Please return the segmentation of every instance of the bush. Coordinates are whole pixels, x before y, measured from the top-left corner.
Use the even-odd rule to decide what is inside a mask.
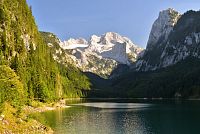
[[[4,103],[5,102],[9,102],[12,106],[17,107],[23,104],[24,102],[24,98],[25,98],[24,94],[23,85],[19,80],[19,79],[15,73],[11,68],[4,65],[2,66],[0,66],[0,104]]]

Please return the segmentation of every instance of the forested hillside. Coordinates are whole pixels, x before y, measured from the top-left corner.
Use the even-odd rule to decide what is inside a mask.
[[[200,60],[196,58],[192,57],[188,57],[187,59],[183,60],[172,66],[154,71],[142,72],[129,72],[113,80],[113,86],[115,90],[115,91],[120,93],[126,97],[139,98],[186,98],[184,99],[193,98],[199,98],[200,96],[200,81],[199,77],[200,71],[199,65],[200,67]]]
[[[59,63],[55,62],[52,56],[51,51],[47,45],[43,40],[39,32],[36,24],[32,15],[31,7],[28,7],[26,0],[1,0],[0,3],[0,105],[5,101],[9,102],[15,106],[19,104],[27,104],[33,100],[38,100],[43,102],[47,102],[54,101],[62,97],[83,97],[82,90],[90,90],[90,83],[87,77],[83,74],[77,69],[70,65],[66,67]]]

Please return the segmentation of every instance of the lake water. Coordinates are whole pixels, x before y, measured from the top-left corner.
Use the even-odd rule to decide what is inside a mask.
[[[162,100],[86,100],[88,101],[77,102],[74,104],[72,103],[70,108],[62,109],[54,111],[50,111],[43,113],[49,125],[54,129],[56,134],[200,134],[200,101],[194,101]]]

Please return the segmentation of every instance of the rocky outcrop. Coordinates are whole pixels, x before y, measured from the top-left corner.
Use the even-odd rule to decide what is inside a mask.
[[[170,33],[173,29],[174,26],[177,22],[181,15],[181,14],[174,10],[175,9],[170,8],[169,9],[161,11],[159,14],[159,16],[153,24],[149,37],[149,39],[147,45],[147,49],[154,49],[152,48],[156,45],[161,45],[156,43],[158,42],[158,41],[162,39],[163,40],[167,40]]]
[[[136,64],[136,70],[144,71],[153,70],[154,70],[165,67],[175,64],[180,61],[185,59],[188,57],[195,57],[200,58],[200,26],[199,22],[200,18],[200,12],[198,11],[189,11],[184,14],[180,17],[179,18],[180,14],[174,11],[173,13],[171,9],[169,10],[160,13],[158,20],[154,23],[152,31],[150,35],[148,44],[146,49],[143,55],[142,54]],[[166,12],[167,11],[168,11],[168,16],[171,16],[171,13],[176,14],[173,18],[177,18],[179,20],[173,19],[170,21],[166,19],[168,21],[166,23],[162,22],[163,23],[157,23],[161,21],[163,17],[166,18]],[[168,24],[168,22],[173,22]],[[165,27],[164,29],[162,28]]]
[[[173,30],[174,27],[181,16],[180,13],[179,13],[173,9],[169,8],[169,9],[161,11],[159,14],[159,16],[155,22],[153,24],[149,37],[146,50],[140,55],[136,64],[136,70],[141,71],[155,70],[163,66],[160,65],[161,60],[162,59],[160,59],[168,40],[170,34]]]

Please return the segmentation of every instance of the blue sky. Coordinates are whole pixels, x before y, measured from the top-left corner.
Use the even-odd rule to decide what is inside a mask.
[[[45,31],[54,32],[60,39],[65,40],[71,37],[74,38],[82,37],[88,39],[92,34],[100,35],[110,31],[112,32],[116,32],[129,38],[136,44],[144,48],[146,47],[146,43],[153,23],[158,16],[159,11],[166,9],[170,7],[182,13],[190,9],[195,10],[200,10],[200,0],[27,0],[28,4],[32,6],[33,14],[35,17],[38,26],[40,30]]]

